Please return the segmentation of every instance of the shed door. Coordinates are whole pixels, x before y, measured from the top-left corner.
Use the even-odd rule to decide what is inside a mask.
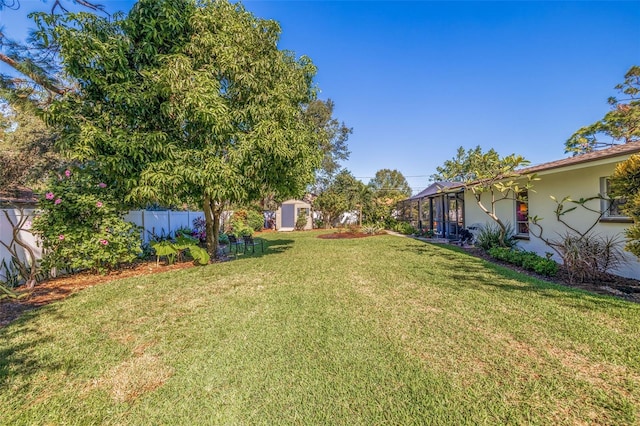
[[[282,205],[282,221],[281,228],[295,228],[295,204],[290,204],[288,205]]]

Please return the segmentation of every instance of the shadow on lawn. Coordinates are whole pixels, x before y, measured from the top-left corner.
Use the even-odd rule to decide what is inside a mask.
[[[32,316],[36,312],[30,311],[21,316],[12,327],[6,327],[0,330],[0,339],[6,343],[11,340],[12,344],[3,344],[0,348],[0,393],[9,392],[7,388],[11,386],[11,393],[23,393],[22,388],[27,387],[31,380],[25,380],[25,377],[41,375],[46,372],[60,371],[64,365],[60,363],[54,363],[50,359],[36,356],[33,349],[40,345],[53,342],[53,338],[40,330],[34,325]],[[21,386],[11,383],[11,376],[21,376]],[[50,311],[57,311],[57,307],[49,306]],[[29,336],[26,341],[23,336]]]
[[[245,246],[237,252],[233,251],[230,254],[232,258],[237,258],[252,257],[259,258],[268,255],[284,253],[292,247],[294,240],[285,239],[271,240],[261,240],[264,244],[263,247],[260,243],[260,240],[256,239],[259,245],[253,246]]]
[[[451,277],[460,287],[475,288],[479,285],[488,286],[511,292],[525,292],[534,293],[546,298],[556,299],[567,305],[584,308],[584,302],[613,307],[627,309],[631,307],[625,300],[606,294],[596,293],[583,289],[529,275],[469,254],[460,247],[444,244],[425,243],[425,246],[403,246],[399,249],[420,255],[436,256],[457,264],[456,268],[448,270]],[[504,280],[514,279],[520,281],[521,285],[510,284]],[[497,280],[486,276],[487,270],[495,273]]]

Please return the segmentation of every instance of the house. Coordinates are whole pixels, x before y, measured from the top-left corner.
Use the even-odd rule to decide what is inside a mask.
[[[453,182],[436,182],[417,194],[397,204],[398,219],[410,223],[417,229],[424,231],[432,231],[434,236],[451,239],[457,239],[460,229],[464,228],[464,193],[461,184]]]
[[[614,238],[624,244],[624,232],[632,222],[631,218],[624,216],[619,208],[622,200],[608,201],[609,177],[619,163],[628,159],[631,155],[640,153],[640,142],[633,142],[529,167],[519,171],[520,175],[536,174],[539,180],[534,181],[531,191],[524,191],[517,197],[496,202],[496,214],[503,222],[511,225],[522,249],[535,252],[542,256],[554,251],[539,237],[549,240],[557,240],[569,231],[568,225],[582,233],[589,231],[603,237]],[[409,222],[418,229],[433,231],[435,236],[452,240],[457,239],[459,230],[466,227],[493,223],[491,218],[478,206],[474,194],[469,191],[464,191],[462,185],[454,182],[436,182],[418,194],[398,203],[398,219]],[[630,253],[624,251],[625,263],[612,272],[625,277],[640,279],[640,261]],[[558,205],[566,196],[575,201],[588,200],[581,205],[568,200],[564,203],[566,213],[560,217],[565,224],[557,220],[555,212]],[[486,205],[490,194],[484,193],[481,198]],[[539,226],[531,222],[533,217],[542,218],[537,222]],[[554,260],[561,262],[560,258],[554,253]]]
[[[568,232],[569,228],[557,219],[555,213],[558,203],[568,196],[571,200],[590,199],[582,206],[570,201],[565,202],[565,211],[576,206],[576,209],[565,213],[560,217],[566,224],[580,232],[585,232],[592,227],[591,232],[604,237],[612,237],[624,242],[624,231],[633,221],[621,213],[619,206],[620,200],[608,201],[609,177],[613,172],[617,164],[640,152],[640,142],[633,142],[597,151],[529,167],[518,171],[523,175],[535,173],[539,179],[533,183],[532,190],[520,194],[519,200],[505,200],[497,203],[497,214],[500,219],[513,225],[514,231],[522,249],[535,252],[541,255],[552,251],[539,236],[542,229],[542,238],[554,240],[560,238]],[[464,198],[464,223],[487,223],[492,220],[477,206],[473,194],[466,192]],[[640,279],[640,263],[637,258],[625,251],[626,263],[613,272],[622,276]],[[532,217],[542,218],[537,226],[531,221]],[[555,260],[560,261],[558,257],[554,255]]]
[[[306,223],[303,229],[308,230],[312,229],[312,220],[311,205],[304,201],[291,199],[283,202],[276,212],[276,229],[280,231],[293,231],[296,227],[296,220],[302,215],[306,216]]]

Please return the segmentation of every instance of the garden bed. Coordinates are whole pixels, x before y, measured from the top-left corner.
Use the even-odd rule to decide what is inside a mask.
[[[570,287],[582,289],[593,293],[616,296],[634,302],[640,303],[640,281],[611,274],[604,274],[603,277],[596,281],[590,281],[578,283],[572,282],[566,269],[560,264],[558,274],[554,277],[549,277],[534,273],[525,269],[507,262],[500,261],[492,257],[481,248],[467,246],[462,249],[472,255],[488,261],[517,271],[524,274],[535,277],[542,280]]]

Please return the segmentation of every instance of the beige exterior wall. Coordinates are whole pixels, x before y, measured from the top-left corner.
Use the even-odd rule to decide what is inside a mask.
[[[312,216],[311,205],[303,201],[297,200],[288,200],[283,202],[276,212],[276,230],[291,231],[295,226],[295,221],[298,215],[299,209],[307,209],[308,214],[307,217],[307,222],[303,230],[311,230],[313,225]],[[283,217],[285,222],[289,222],[283,224]]]
[[[583,164],[565,168],[545,171],[538,174],[539,180],[534,183],[533,191],[529,191],[529,215],[543,218],[540,222],[544,232],[543,236],[550,239],[560,238],[568,229],[561,223],[557,221],[554,213],[557,205],[550,197],[554,196],[559,201],[568,196],[575,200],[597,196],[600,192],[600,179],[611,175],[617,163],[625,160],[618,158]],[[586,231],[598,217],[598,213],[591,212],[579,206],[576,210],[567,213],[563,216],[565,221],[575,228],[582,232]],[[472,194],[468,192],[465,196],[465,221],[468,227],[475,223],[487,223],[492,221],[478,206]],[[592,231],[603,236],[617,236],[624,244],[624,231],[631,223],[622,223],[599,221]],[[539,231],[533,225],[529,240],[520,240],[519,246],[523,249],[537,252],[540,256],[552,251],[543,241],[533,235]],[[636,257],[625,251],[627,263],[614,272],[622,276],[640,279],[640,263]],[[499,201],[496,209],[499,217],[506,222],[515,224],[515,201],[511,200]],[[595,210],[600,211],[600,200],[593,200],[585,204]],[[565,209],[575,206],[575,204],[567,202]],[[561,261],[555,255],[554,260]]]

